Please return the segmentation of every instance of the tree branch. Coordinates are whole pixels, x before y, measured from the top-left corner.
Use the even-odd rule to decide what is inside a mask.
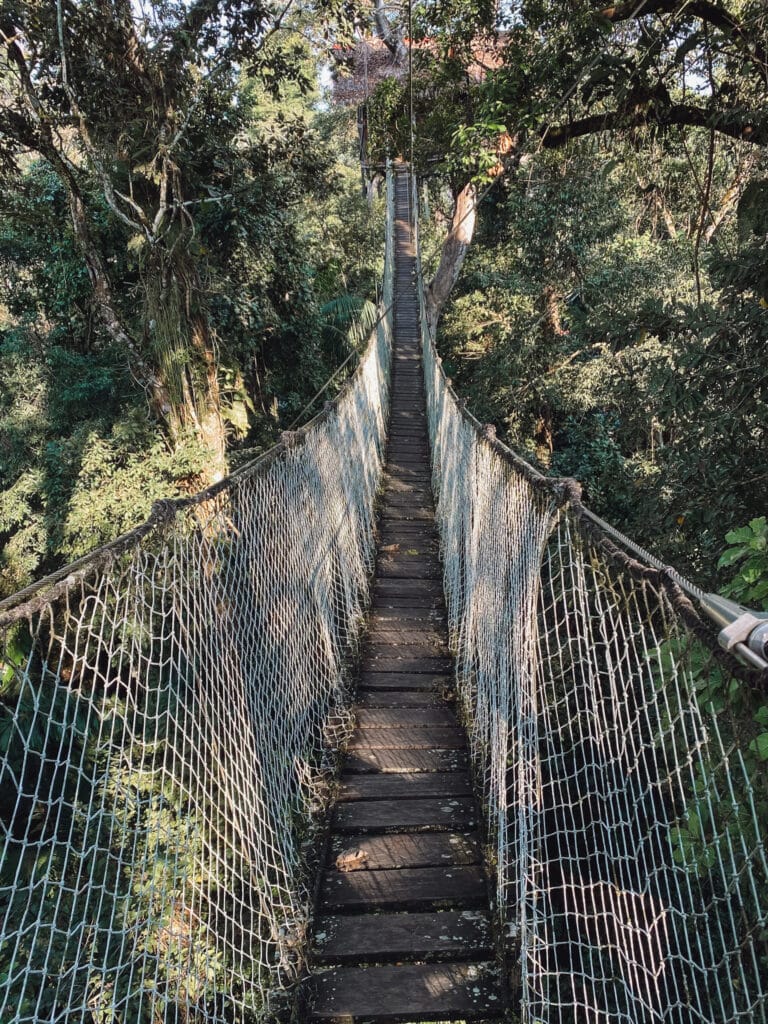
[[[768,53],[728,10],[709,0],[690,0],[683,7],[685,17],[693,16],[734,38],[748,54],[764,75],[768,72]],[[599,13],[614,24],[652,14],[677,14],[681,9],[680,0],[648,0],[638,8],[637,2],[630,1],[603,8]]]
[[[625,130],[647,126],[668,127],[699,127],[713,130],[726,136],[758,146],[768,146],[768,121],[741,115],[735,111],[716,111],[687,104],[668,104],[660,105],[652,103],[639,109],[628,111],[618,110],[588,116],[563,125],[547,125],[540,130],[542,148],[550,149],[561,148],[574,139],[608,131]]]
[[[407,62],[408,52],[403,40],[401,30],[398,25],[394,25],[388,20],[384,6],[383,0],[376,0],[374,12],[374,24],[376,33],[391,53],[398,65],[403,65]]]

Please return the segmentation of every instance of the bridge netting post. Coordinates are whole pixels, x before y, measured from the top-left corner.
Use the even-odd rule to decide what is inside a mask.
[[[374,557],[374,502],[382,473],[389,389],[393,260],[393,189],[389,174],[384,306],[358,367],[336,399],[316,418],[255,462],[198,497],[160,504],[141,528],[0,605],[0,825],[0,1021],[75,1024],[157,1024],[161,1022],[254,1022],[269,1019],[283,1006],[301,964],[312,882],[306,873],[313,817],[327,796],[327,775],[349,723],[347,666],[356,649]]]
[[[481,788],[496,883],[496,904],[525,1024],[719,1024],[768,1020],[768,869],[759,818],[768,819],[767,766],[755,752],[755,738],[766,726],[754,721],[755,693],[745,670],[718,649],[716,633],[702,621],[678,585],[680,577],[627,555],[585,510],[574,482],[546,478],[504,446],[463,407],[445,375],[424,315],[420,257],[417,251],[422,309],[422,333],[433,471],[451,641],[456,653],[457,691],[470,738],[475,775]]]

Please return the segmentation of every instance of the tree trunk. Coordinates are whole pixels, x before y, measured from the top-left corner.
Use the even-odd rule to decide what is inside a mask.
[[[175,443],[178,439],[180,425],[191,427],[200,441],[212,453],[201,482],[207,486],[221,479],[227,473],[226,438],[222,417],[217,358],[211,342],[207,320],[201,312],[189,317],[188,336],[191,347],[190,355],[194,355],[202,364],[204,385],[201,390],[187,370],[184,392],[180,409],[173,398],[169,384],[163,373],[155,370],[144,357],[139,344],[122,322],[117,310],[104,261],[91,236],[85,206],[75,182],[66,178],[70,210],[74,233],[88,270],[97,315],[112,340],[126,351],[129,366],[135,379],[147,392],[152,410],[156,418],[165,428]],[[186,332],[180,323],[179,331],[181,338]]]
[[[459,277],[461,269],[475,231],[477,212],[477,190],[474,184],[468,183],[457,196],[450,230],[443,244],[439,265],[436,273],[426,290],[426,303],[427,321],[431,332],[434,337],[440,315]]]
[[[374,12],[374,26],[376,33],[386,46],[394,58],[396,65],[403,67],[408,62],[408,49],[403,41],[402,30],[399,24],[394,24],[389,21],[383,0],[376,0]]]
[[[99,319],[113,341],[126,351],[129,365],[135,380],[147,391],[155,414],[161,422],[167,422],[172,408],[168,390],[143,357],[138,344],[123,324],[116,309],[109,280],[103,259],[91,237],[84,203],[73,181],[68,176],[65,180],[68,194],[70,211],[74,234],[87,268],[92,289],[94,304]]]
[[[217,482],[227,474],[226,439],[224,423],[221,413],[221,396],[218,375],[218,363],[211,339],[207,319],[201,314],[197,314],[191,325],[191,339],[194,350],[203,363],[205,376],[205,385],[202,408],[197,417],[198,434],[204,445],[211,453],[212,460],[206,475],[206,485]]]

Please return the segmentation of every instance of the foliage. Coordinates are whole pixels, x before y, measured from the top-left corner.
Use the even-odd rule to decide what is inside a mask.
[[[724,591],[727,595],[748,606],[768,611],[768,521],[764,515],[752,520],[748,525],[729,532],[725,538],[729,546],[725,549],[718,562],[719,567],[737,567],[737,572]]]
[[[707,255],[711,279],[701,273],[702,296],[699,302],[692,267],[693,240],[680,230],[674,238],[637,180],[646,180],[671,149],[639,155],[620,168],[612,151],[595,152],[586,146],[567,155],[543,154],[528,162],[526,177],[508,182],[483,206],[475,243],[466,260],[463,277],[444,316],[439,341],[452,373],[479,417],[496,422],[509,441],[552,472],[579,478],[594,509],[666,559],[712,583],[724,524],[759,514],[768,402],[765,371],[756,355],[768,337],[768,323],[745,265],[739,262],[740,285],[721,286],[722,252],[736,244],[734,225],[720,227],[722,248]],[[726,160],[718,172],[725,188],[734,168]],[[684,219],[677,208],[669,214],[678,224]]]
[[[289,424],[349,352],[347,336],[365,302],[373,297],[381,260],[379,206],[374,221],[359,191],[354,126],[348,112],[317,111],[316,54],[302,33],[285,31],[283,39],[270,41],[259,67],[243,68],[238,78],[212,81],[187,126],[190,147],[184,165],[195,236],[185,240],[186,257],[165,280],[156,265],[156,248],[116,217],[89,162],[79,165],[78,186],[88,207],[92,240],[108,273],[112,309],[177,402],[190,403],[187,420],[171,429],[125,345],[105,328],[78,232],[69,215],[70,195],[66,181],[48,158],[23,157],[0,188],[0,275],[5,286],[0,316],[0,594],[9,594],[38,575],[141,522],[154,500],[196,490],[211,477],[210,446],[198,427],[205,412],[206,363],[189,351],[189,337],[176,329],[185,319],[187,284],[193,275],[211,346],[215,349],[217,405],[230,460],[239,464],[264,448]],[[287,59],[292,71],[275,81],[261,72]]]

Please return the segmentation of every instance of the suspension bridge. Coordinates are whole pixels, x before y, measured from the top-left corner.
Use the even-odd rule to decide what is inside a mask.
[[[768,1021],[768,867],[759,822],[767,803],[745,761],[755,724],[723,712],[722,695],[752,684],[766,665],[766,620],[698,590],[589,512],[573,482],[544,478],[474,420],[452,391],[425,325],[415,184],[404,165],[388,172],[386,264],[380,318],[357,369],[336,401],[265,455],[196,497],[159,503],[142,526],[0,604],[0,822],[0,1021],[100,1024],[301,1021],[520,1021],[526,1024],[718,1024]]]

